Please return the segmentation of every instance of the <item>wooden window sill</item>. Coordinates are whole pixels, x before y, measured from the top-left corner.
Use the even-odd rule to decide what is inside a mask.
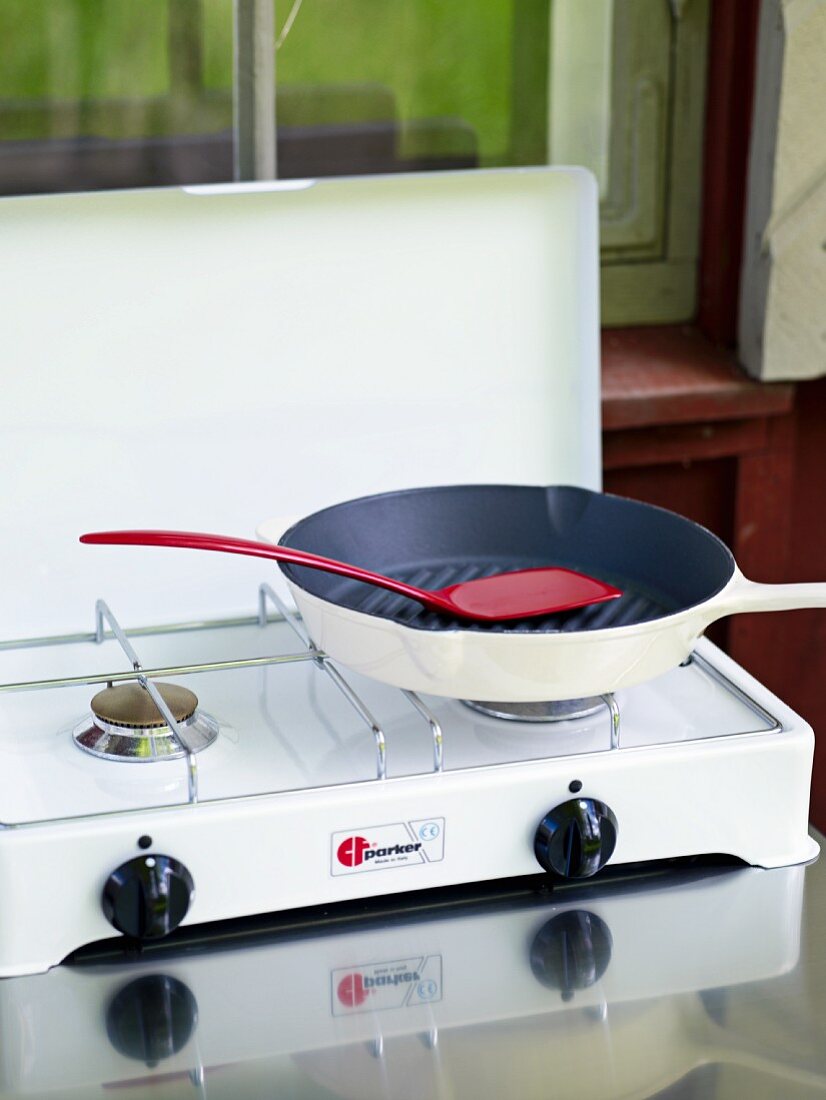
[[[602,338],[602,407],[603,431],[725,420],[745,420],[783,415],[791,412],[794,400],[794,385],[789,383],[759,383],[748,378],[738,366],[733,352],[715,346],[693,327],[677,325],[603,330]]]

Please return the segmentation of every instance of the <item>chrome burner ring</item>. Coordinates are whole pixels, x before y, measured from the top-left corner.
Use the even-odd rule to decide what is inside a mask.
[[[74,742],[84,751],[101,758],[121,762],[134,762],[141,763],[178,759],[186,756],[186,752],[180,745],[168,725],[145,728],[118,726],[89,713],[75,728],[72,734]],[[200,710],[177,724],[190,752],[197,753],[204,750],[216,740],[220,727],[218,722],[208,714]]]
[[[499,702],[460,700],[464,705],[475,711],[496,719],[515,722],[548,723],[580,719],[593,715],[606,706],[605,701],[599,696],[578,699],[541,702]]]

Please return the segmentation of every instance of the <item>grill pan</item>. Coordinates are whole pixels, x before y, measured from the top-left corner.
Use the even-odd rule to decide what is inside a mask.
[[[343,664],[398,687],[452,697],[520,702],[575,698],[606,693],[650,678],[682,662],[711,621],[736,612],[826,606],[826,584],[762,585],[745,580],[726,545],[702,526],[662,508],[575,487],[473,485],[415,489],[366,497],[325,508],[299,521],[280,538],[281,544],[343,560],[429,588],[508,570],[555,564],[579,571],[622,588],[622,599],[560,614],[505,623],[468,623],[423,610],[420,604],[361,583],[291,565],[280,565],[316,645]]]

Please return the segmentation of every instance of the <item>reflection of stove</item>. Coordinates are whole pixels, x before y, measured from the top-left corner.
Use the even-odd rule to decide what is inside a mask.
[[[139,630],[128,636],[102,601],[95,633],[0,649],[0,814],[8,829],[0,829],[0,874],[17,906],[0,929],[0,975],[42,971],[83,945],[119,932],[149,941],[177,927],[337,901],[534,873],[542,867],[566,878],[588,877],[608,865],[718,852],[764,866],[800,863],[817,852],[805,829],[813,735],[803,721],[705,641],[690,663],[551,725],[495,718],[448,699],[419,697],[338,669],[310,644],[300,623],[264,584],[256,617]],[[53,897],[61,898],[61,921],[51,919]],[[77,721],[93,694],[93,717]]]
[[[714,1029],[705,1008],[705,991],[776,979],[798,963],[804,872],[800,866],[773,871],[687,866],[655,873],[639,872],[547,893],[534,879],[499,888],[473,888],[460,902],[438,897],[410,920],[378,901],[370,911],[342,917],[336,930],[319,933],[316,912],[243,930],[234,922],[207,952],[195,950],[195,932],[147,949],[144,957],[124,956],[113,942],[48,973],[0,982],[4,1095],[40,1094],[40,1090],[168,1082],[211,1089],[246,1080],[264,1060],[272,1093],[304,1095],[299,1083],[329,1084],[336,1096],[373,1096],[392,1080],[391,1095],[431,1095],[423,1084],[435,1075],[454,1074],[457,1087],[492,1043],[510,1074],[516,1069],[504,1056],[509,1043],[533,1044],[531,1060],[555,1065],[554,1096],[605,1096],[606,1072],[653,1084],[662,1072],[678,1076],[710,1056],[702,1027]],[[479,1093],[457,1088],[456,1095],[502,1095],[491,1080]],[[697,1049],[685,1050],[687,1021]],[[737,1044],[725,1043],[725,1057],[732,1058]]]

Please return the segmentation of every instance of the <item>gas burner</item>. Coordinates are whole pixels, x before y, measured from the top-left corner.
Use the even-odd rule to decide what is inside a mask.
[[[606,705],[602,697],[596,696],[581,699],[535,702],[498,702],[462,700],[463,704],[473,710],[493,718],[517,722],[550,723],[584,718],[596,713]]]
[[[77,745],[86,752],[108,759],[143,762],[181,758],[186,754],[156,706],[148,690],[138,683],[128,683],[114,687],[108,687],[94,696],[91,702],[91,713],[72,732]],[[196,753],[209,746],[217,738],[219,727],[214,718],[198,709],[198,697],[186,688],[172,684],[158,684],[158,690],[176,722],[191,752]]]

